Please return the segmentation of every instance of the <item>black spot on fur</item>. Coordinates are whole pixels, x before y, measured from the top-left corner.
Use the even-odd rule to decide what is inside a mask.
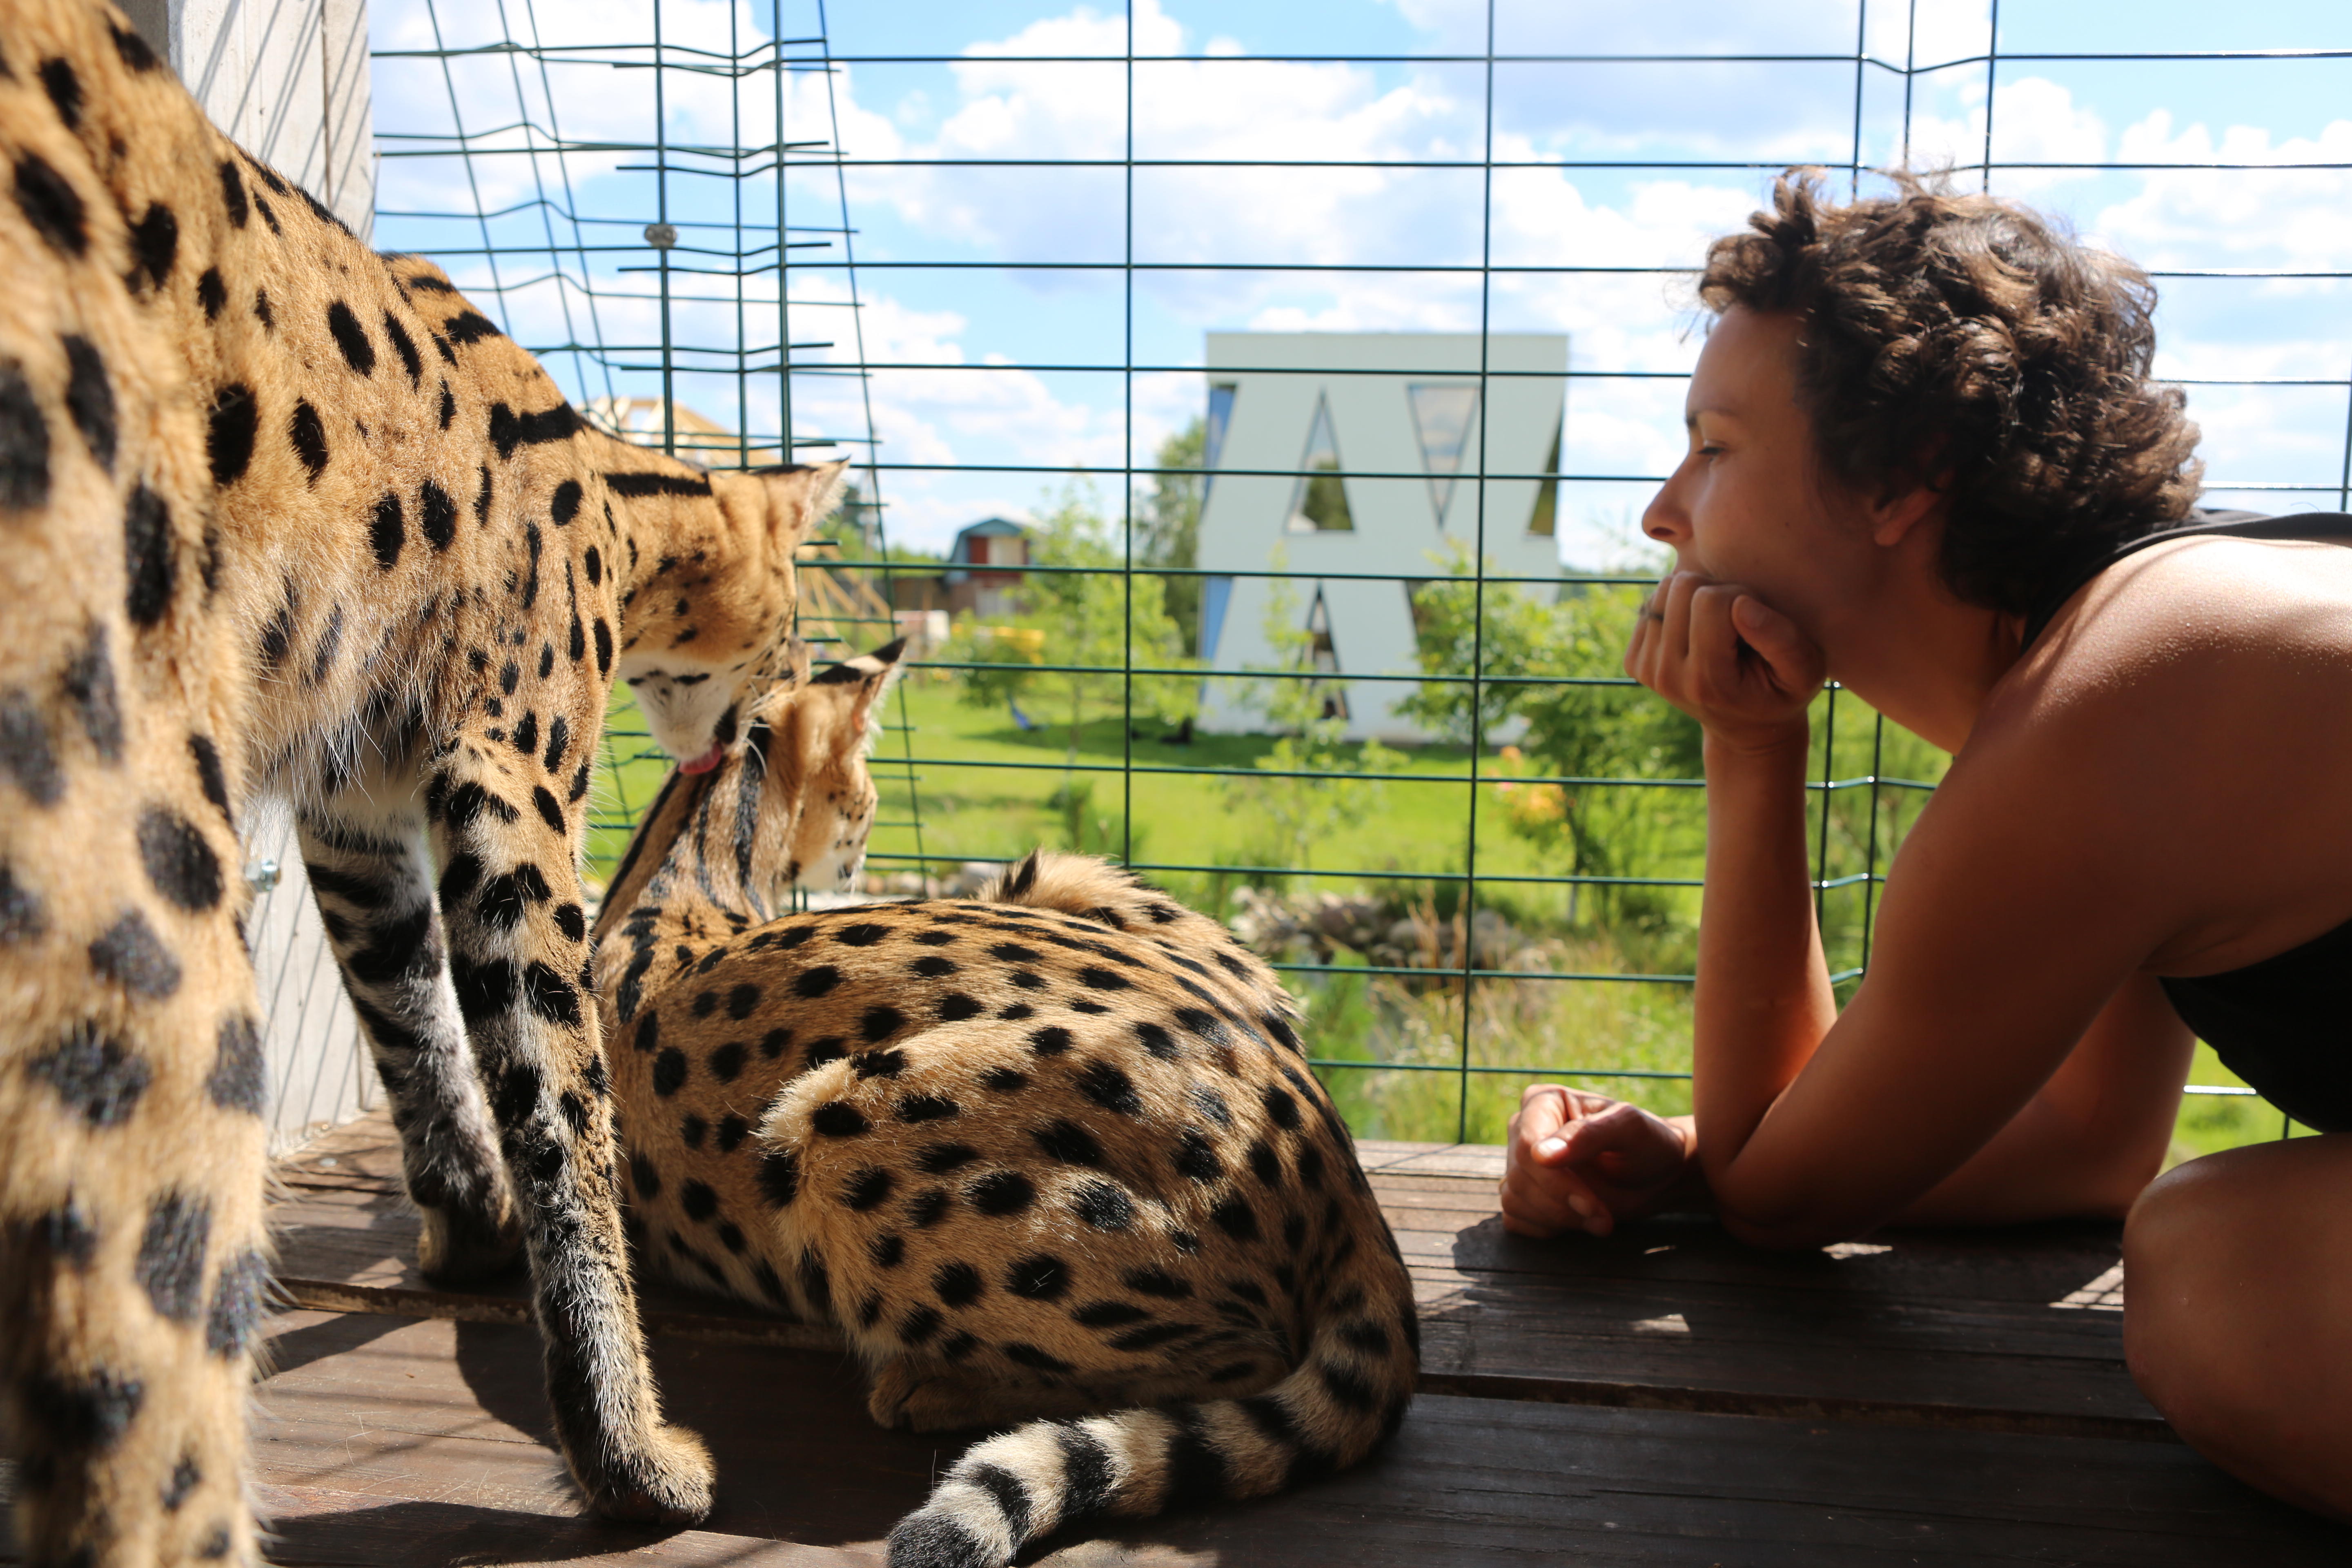
[[[58,58],[47,60],[38,65],[37,73],[64,127],[69,132],[77,130],[79,124],[82,91],[78,77],[68,60]]]
[[[955,1200],[949,1196],[945,1187],[930,1187],[920,1194],[907,1207],[907,1222],[918,1230],[927,1230],[938,1224]]]
[[[38,897],[17,883],[12,868],[0,863],[0,942],[16,942],[37,938],[47,933],[47,919]]]
[[[920,1151],[917,1161],[919,1167],[928,1173],[943,1174],[955,1171],[980,1158],[979,1152],[970,1144],[956,1142],[944,1142],[929,1145]]]
[[[82,197],[64,177],[36,154],[23,153],[15,165],[15,198],[28,221],[50,246],[66,255],[79,258],[88,247],[87,216]]]
[[[762,1196],[772,1208],[782,1209],[795,1202],[799,1187],[799,1163],[797,1154],[791,1150],[772,1148],[762,1155],[759,1167],[758,1182]]]
[[[50,484],[47,424],[31,388],[16,365],[0,365],[0,505],[23,510],[46,504]]]
[[[175,264],[179,234],[176,217],[170,208],[159,203],[150,205],[143,216],[130,230],[129,240],[134,265],[130,281],[134,289],[163,285]]]
[[[1197,1183],[1207,1184],[1222,1179],[1223,1173],[1223,1163],[1210,1141],[1197,1130],[1187,1129],[1181,1137],[1173,1162],[1179,1173]]]
[[[915,1310],[898,1324],[897,1334],[902,1342],[911,1346],[924,1343],[937,1332],[943,1321],[940,1313],[934,1309],[925,1306]]]
[[[1225,1100],[1214,1090],[1202,1085],[1194,1085],[1190,1088],[1188,1094],[1193,1104],[1220,1127],[1231,1127],[1233,1121],[1232,1112]]]
[[[819,1107],[811,1115],[811,1126],[822,1135],[835,1138],[845,1138],[862,1135],[870,1131],[871,1123],[854,1107],[836,1100]]]
[[[959,966],[950,960],[936,955],[929,955],[918,960],[908,966],[911,972],[925,978],[939,978],[959,973]]]
[[[698,1222],[707,1222],[716,1214],[719,1206],[716,1192],[708,1184],[696,1180],[688,1180],[682,1184],[680,1191],[680,1205],[688,1217]]]
[[[236,1256],[220,1268],[206,1315],[205,1344],[208,1353],[231,1361],[244,1355],[265,1318],[270,1273],[268,1260],[260,1252],[249,1250]]]
[[[931,1283],[935,1293],[943,1304],[952,1309],[961,1308],[979,1299],[986,1289],[985,1281],[970,1263],[955,1261],[941,1266],[934,1272]]]
[[[883,925],[867,922],[845,927],[835,933],[834,940],[844,945],[862,947],[875,944],[889,934],[890,928]]]
[[[1294,1131],[1299,1127],[1301,1120],[1297,1105],[1289,1094],[1277,1086],[1268,1085],[1263,1092],[1262,1099],[1268,1116],[1276,1124],[1285,1130]]]
[[[210,1205],[201,1199],[173,1191],[157,1199],[151,1206],[133,1274],[148,1295],[155,1311],[169,1321],[192,1322],[200,1311],[202,1275],[212,1218]]]
[[[1125,1071],[1107,1061],[1096,1060],[1076,1078],[1075,1086],[1088,1099],[1108,1110],[1125,1115],[1140,1115],[1143,1105],[1131,1079]]]
[[[157,1000],[174,994],[182,980],[182,968],[142,915],[135,910],[126,913],[89,946],[88,956],[94,971],[136,995]]]
[[[308,475],[308,483],[314,484],[328,465],[329,452],[322,420],[315,408],[306,401],[298,401],[289,421],[289,437]]]
[[[60,678],[60,689],[68,706],[78,718],[82,731],[101,761],[113,764],[121,759],[124,735],[120,700],[103,625],[92,621],[85,645],[68,663]]]
[[[1249,1163],[1261,1183],[1269,1187],[1278,1186],[1282,1179],[1282,1168],[1279,1157],[1264,1139],[1255,1139],[1250,1143],[1247,1152]]]
[[[1106,1300],[1088,1303],[1073,1310],[1070,1315],[1073,1321],[1088,1328],[1123,1327],[1150,1319],[1150,1312],[1129,1302]]]
[[[373,511],[370,542],[379,567],[389,572],[396,563],[404,543],[404,520],[402,503],[398,494],[387,492],[377,502]]]
[[[746,983],[732,987],[727,998],[727,1010],[729,1017],[738,1020],[747,1019],[761,999],[759,985]]]
[[[36,805],[53,805],[63,793],[63,776],[58,763],[43,713],[28,694],[19,689],[0,690],[0,763]]]
[[[751,1130],[751,1123],[740,1116],[730,1115],[721,1119],[717,1134],[717,1145],[720,1153],[731,1153],[739,1147]]]
[[[199,830],[175,813],[160,806],[149,806],[142,815],[136,835],[142,859],[151,884],[169,901],[193,913],[211,909],[219,903],[224,887],[218,857]]]
[[[552,522],[558,526],[568,525],[577,515],[583,498],[583,489],[577,480],[567,479],[559,485],[552,497],[551,513]]]
[[[1126,977],[1097,966],[1087,966],[1079,970],[1076,977],[1080,984],[1091,989],[1108,991],[1118,991],[1129,988],[1131,983]]]
[[[609,472],[603,476],[613,493],[623,497],[638,498],[660,495],[685,496],[706,496],[711,493],[709,479],[698,477],[682,477],[659,472]]]
[[[658,1053],[652,1071],[652,1085],[657,1096],[666,1097],[675,1094],[685,1082],[690,1070],[689,1061],[682,1050],[673,1047],[661,1049]]]
[[[707,1063],[715,1077],[722,1083],[730,1083],[740,1077],[748,1058],[748,1047],[740,1042],[729,1042],[711,1051]]]
[[[866,1167],[854,1173],[845,1186],[844,1201],[853,1212],[867,1212],[887,1201],[895,1188],[896,1179],[890,1171],[877,1167]]]
[[[613,640],[611,631],[604,620],[598,618],[593,624],[593,632],[596,647],[597,663],[600,675],[609,676],[613,661]]]
[[[867,1249],[869,1258],[877,1268],[887,1269],[898,1266],[904,1259],[904,1238],[895,1232],[882,1232],[869,1239]]]
[[[1067,1028],[1057,1026],[1048,1026],[1033,1032],[1029,1039],[1031,1048],[1041,1057],[1058,1056],[1067,1051],[1073,1044],[1073,1037]]]
[[[579,415],[568,403],[560,403],[550,409],[518,415],[507,405],[499,402],[490,409],[488,435],[501,460],[510,459],[517,447],[566,441],[584,427]]]
[[[551,829],[560,834],[568,834],[568,828],[562,807],[551,793],[543,786],[533,786],[533,803],[539,814]]]
[[[422,362],[413,339],[400,321],[390,310],[383,312],[383,323],[386,334],[394,347],[414,388],[421,386]]]
[[[804,999],[814,999],[827,994],[839,984],[841,977],[839,970],[830,965],[814,967],[803,972],[795,977],[792,988],[794,994]]]
[[[478,523],[486,527],[493,493],[493,480],[490,468],[486,465],[478,468],[479,486],[473,508]]]
[[[442,322],[442,331],[452,343],[462,346],[488,338],[503,336],[495,325],[478,312],[468,310]]]
[[[1041,1151],[1050,1158],[1066,1163],[1088,1167],[1100,1167],[1104,1161],[1104,1152],[1099,1143],[1084,1129],[1067,1120],[1057,1120],[1042,1128],[1033,1130],[1032,1137]]]
[[[965,1196],[981,1213],[993,1216],[1007,1216],[1024,1212],[1035,1201],[1036,1191],[1033,1183],[1015,1171],[997,1171],[982,1177],[966,1189]]]
[[[110,474],[115,459],[118,437],[116,404],[104,363],[96,347],[82,336],[68,334],[61,341],[68,359],[68,377],[66,398],[68,413],[98,464]]]
[[[999,1093],[1013,1093],[1026,1089],[1031,1081],[1026,1075],[1008,1068],[993,1067],[982,1073],[980,1081],[984,1088]]]
[[[167,1512],[176,1512],[203,1479],[203,1472],[193,1454],[181,1458],[161,1492],[161,1500]]]
[[[176,563],[168,508],[163,498],[142,482],[135,486],[123,509],[127,586],[126,612],[134,625],[148,627],[160,620],[169,606],[176,583]]]
[[[1180,1323],[1160,1323],[1132,1330],[1110,1338],[1108,1342],[1115,1349],[1132,1353],[1156,1349],[1195,1331],[1193,1324]]]
[[[1035,1254],[1017,1259],[1008,1268],[1003,1287],[1011,1293],[1025,1300],[1049,1301],[1057,1300],[1066,1294],[1073,1282],[1070,1268],[1061,1258],[1047,1254]]]
[[[84,1377],[70,1377],[52,1370],[38,1371],[23,1380],[20,1396],[31,1421],[34,1433],[52,1446],[104,1454],[121,1439],[143,1406],[144,1386],[140,1381],[100,1368]]]
[[[225,209],[233,226],[241,229],[247,226],[249,211],[246,190],[237,166],[233,161],[224,160],[218,164]]]
[[[1128,1271],[1122,1278],[1122,1283],[1131,1290],[1166,1300],[1188,1299],[1192,1293],[1192,1287],[1186,1282],[1155,1268],[1141,1268]]]
[[[373,342],[348,305],[339,299],[329,306],[326,318],[329,330],[349,366],[361,375],[372,377],[376,361],[376,353]]]
[[[515,750],[528,756],[536,752],[539,738],[536,712],[526,710],[520,721],[514,725],[509,740]]]
[[[216,393],[208,416],[207,451],[211,473],[216,485],[226,486],[240,478],[247,470],[254,452],[259,408],[250,389],[240,384],[229,384]]]
[[[447,963],[463,1017],[470,1026],[485,1023],[511,1006],[517,995],[519,977],[513,964],[501,959],[477,963],[453,952]]]
[[[1237,1241],[1255,1241],[1258,1238],[1259,1229],[1255,1212],[1246,1201],[1238,1195],[1232,1195],[1213,1208],[1211,1217],[1216,1225]]]
[[[60,1044],[29,1061],[27,1075],[49,1085],[68,1109],[79,1113],[92,1127],[111,1127],[127,1121],[152,1082],[152,1071],[145,1058],[121,1043],[99,1033],[95,1026],[85,1023],[69,1031]]]
[[[457,517],[455,502],[446,490],[432,479],[422,482],[419,492],[420,530],[436,552],[446,551],[456,536]]]
[[[274,316],[266,289],[257,289],[253,307],[255,315],[266,328],[274,329]],[[266,205],[263,211],[267,216]]]
[[[985,1009],[982,1004],[963,993],[951,993],[941,998],[938,1007],[938,1016],[941,1022],[956,1022],[980,1016]]]
[[[1106,1181],[1095,1180],[1082,1184],[1070,1201],[1071,1211],[1085,1223],[1095,1229],[1108,1232],[1125,1231],[1133,1223],[1134,1210],[1132,1202],[1122,1189]]]

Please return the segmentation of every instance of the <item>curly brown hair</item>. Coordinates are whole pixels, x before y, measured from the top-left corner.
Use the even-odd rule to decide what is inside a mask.
[[[2202,468],[2181,390],[2150,380],[2155,288],[2136,265],[2083,244],[2049,219],[2017,205],[1897,172],[1895,195],[1837,205],[1824,196],[1817,172],[1793,170],[1776,182],[1770,210],[1754,214],[1748,231],[1715,240],[1699,283],[1700,300],[1717,315],[1735,306],[1801,318],[1798,393],[1814,425],[1819,457],[1828,472],[1868,492],[1927,482],[1953,497],[1938,563],[1945,584],[1965,602],[2025,615],[2114,545],[2183,518],[2199,493]]]

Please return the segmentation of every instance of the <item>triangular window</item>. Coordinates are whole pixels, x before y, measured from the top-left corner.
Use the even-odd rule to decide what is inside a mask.
[[[1534,510],[1528,531],[1533,535],[1552,536],[1557,532],[1558,479],[1564,431],[1557,429],[1542,470],[1546,477],[1540,482]]]
[[[1475,382],[1411,384],[1406,388],[1429,481],[1434,511],[1441,528],[1463,462],[1479,400],[1479,387]]]
[[[1202,497],[1205,500],[1213,483],[1214,470],[1218,468],[1237,392],[1236,384],[1216,383],[1210,385],[1204,436]]]
[[[1339,668],[1328,606],[1319,584],[1308,613],[1307,627],[1310,638],[1307,651],[1308,667],[1319,674],[1337,674]],[[1321,700],[1319,717],[1325,720],[1349,718],[1344,687],[1327,687],[1315,683]]]
[[[1354,530],[1340,472],[1342,468],[1327,398],[1320,394],[1286,523],[1286,531],[1295,533]]]

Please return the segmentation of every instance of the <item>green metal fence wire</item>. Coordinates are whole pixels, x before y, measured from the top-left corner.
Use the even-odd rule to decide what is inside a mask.
[[[1993,112],[2002,72],[2084,63],[2173,71],[2208,61],[2348,62],[2347,50],[2003,52],[2000,0],[1993,0],[1981,52],[1921,61],[1917,0],[1854,0],[1851,53],[1532,54],[1497,50],[1495,0],[1475,53],[1220,55],[1219,62],[1464,68],[1479,76],[1483,113],[1476,153],[1448,158],[1217,160],[1140,155],[1136,123],[1138,53],[1131,13],[1123,55],[1091,61],[1122,72],[1123,145],[1084,157],[954,159],[861,156],[844,145],[836,89],[844,68],[953,67],[967,56],[835,51],[823,0],[751,0],[727,9],[726,38],[713,37],[704,5],[689,38],[675,21],[690,0],[639,0],[633,37],[579,42],[541,0],[378,0],[378,42],[396,14],[400,44],[375,53],[383,242],[436,256],[598,416],[631,395],[657,399],[660,446],[715,464],[749,464],[814,449],[852,455],[861,504],[835,525],[854,559],[815,559],[809,572],[862,575],[891,601],[890,481],[940,472],[1066,479],[1066,466],[898,460],[877,438],[874,384],[894,372],[1118,375],[1124,460],[1117,469],[1119,562],[1109,568],[1029,566],[1041,581],[1058,570],[1117,575],[1128,622],[1118,662],[1040,661],[1032,671],[1118,678],[1121,738],[1117,761],[964,756],[920,733],[903,684],[880,767],[889,808],[869,864],[929,876],[1003,851],[963,842],[950,784],[976,772],[1118,779],[1120,849],[1147,876],[1420,887],[1455,899],[1463,938],[1445,966],[1285,963],[1306,984],[1379,976],[1452,985],[1459,1005],[1444,1059],[1312,1058],[1326,1076],[1442,1075],[1454,1083],[1447,1133],[1467,1135],[1477,1080],[1555,1077],[1609,1084],[1687,1077],[1675,1068],[1481,1059],[1473,1000],[1482,986],[1583,984],[1687,988],[1690,973],[1483,963],[1472,937],[1483,892],[1638,889],[1688,900],[1697,880],[1661,869],[1607,875],[1498,869],[1481,810],[1496,784],[1597,791],[1694,791],[1697,777],[1549,775],[1498,768],[1479,719],[1492,692],[1517,685],[1623,688],[1619,677],[1544,682],[1487,668],[1490,591],[1615,591],[1636,580],[1610,574],[1509,575],[1488,568],[1488,486],[1533,479],[1570,486],[1655,485],[1662,474],[1598,471],[1530,473],[1489,467],[1485,417],[1465,474],[1477,520],[1467,557],[1473,657],[1459,671],[1341,672],[1345,681],[1466,689],[1474,728],[1463,772],[1414,760],[1377,773],[1168,763],[1138,756],[1138,681],[1332,680],[1330,672],[1171,664],[1138,652],[1134,597],[1142,577],[1409,582],[1382,574],[1178,566],[1139,557],[1138,486],[1185,472],[1137,461],[1138,382],[1202,370],[1138,353],[1138,283],[1220,271],[1345,279],[1404,275],[1475,284],[1479,394],[1528,374],[1490,364],[1497,280],[1550,276],[1672,278],[1677,268],[1496,260],[1496,176],[1514,170],[1748,173],[1758,188],[1780,165],[1769,160],[1531,159],[1497,150],[1496,72],[1504,67],[1754,66],[1851,70],[1851,139],[1839,168],[1853,188],[1911,146],[1914,85],[1934,73],[1982,70],[1986,121],[1976,176],[2197,168],[2335,169],[2328,162],[1995,161]],[[1138,174],[1199,169],[1475,172],[1481,214],[1476,262],[1186,260],[1139,254]],[[1259,859],[1151,858],[1136,838],[1138,782],[1348,778],[1454,792],[1455,847],[1445,866],[1309,867]],[[991,260],[902,255],[860,260],[850,181],[856,174],[930,168],[1111,172],[1118,180],[1122,255]],[[1014,270],[1074,279],[1107,274],[1121,290],[1118,363],[1046,358],[964,365],[868,356],[860,279]],[[1812,878],[1822,926],[1840,931],[1834,979],[1850,983],[1866,968],[1875,893],[1902,828],[1933,782],[1890,774],[1886,722],[1832,684],[1818,708]],[[643,731],[622,721],[610,732],[597,826],[606,855],[633,822],[651,756]],[[2189,268],[2156,275],[2247,288],[2352,278],[2350,258],[2335,269]],[[2352,395],[2336,486],[2230,474],[2235,492],[2352,495]],[[1680,373],[1576,363],[1559,374],[1591,390],[1680,379]],[[855,390],[847,428],[814,429],[793,408],[845,380]],[[2192,378],[2190,386],[2352,392],[2352,377]],[[555,82],[601,71],[619,106],[566,129],[579,99]],[[1424,480],[1424,472],[1371,465],[1332,470],[1344,484]],[[1872,48],[1873,26],[1902,16],[1902,58]],[[722,436],[682,430],[677,412],[688,403],[716,415]],[[990,53],[992,65],[1068,65],[1068,58]],[[1218,474],[1306,479],[1305,468],[1218,468]],[[971,659],[933,658],[921,668],[951,675],[983,668]],[[696,135],[678,135],[681,94],[696,104]],[[878,643],[894,628],[835,618]],[[1888,90],[1900,91],[1900,112],[1870,113]]]

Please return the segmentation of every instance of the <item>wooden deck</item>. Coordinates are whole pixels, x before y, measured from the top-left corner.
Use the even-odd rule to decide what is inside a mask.
[[[1423,1391],[1396,1442],[1355,1471],[1280,1498],[1149,1521],[1082,1524],[1023,1562],[1079,1565],[1643,1563],[1826,1565],[1911,1563],[2339,1564],[2352,1559],[2352,1534],[2252,1493],[2180,1446],[2133,1387],[2121,1363],[2115,1226],[2056,1226],[1990,1236],[1899,1234],[1793,1258],[1748,1253],[1696,1220],[1652,1223],[1605,1243],[1531,1244],[1505,1235],[1495,1214],[1497,1149],[1369,1143],[1362,1152],[1415,1277],[1425,1325]],[[256,1435],[262,1497],[280,1564],[614,1563],[805,1565],[880,1563],[880,1540],[969,1439],[877,1431],[865,1417],[858,1378],[831,1334],[701,1297],[655,1291],[646,1310],[667,1410],[709,1439],[720,1467],[719,1510],[696,1531],[626,1530],[584,1517],[552,1448],[522,1291],[436,1292],[415,1274],[389,1127],[369,1120],[331,1133],[282,1165],[282,1284],[293,1305],[277,1320]]]

